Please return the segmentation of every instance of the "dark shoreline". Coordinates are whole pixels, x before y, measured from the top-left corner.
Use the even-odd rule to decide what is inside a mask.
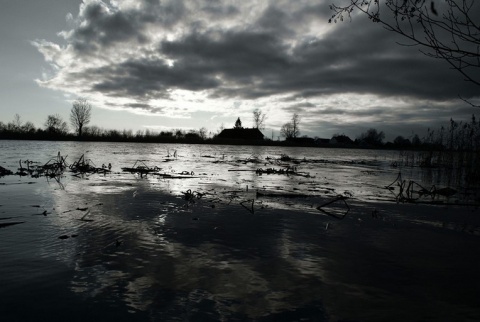
[[[254,146],[274,146],[297,147],[325,148],[346,149],[365,149],[378,150],[409,151],[442,151],[442,149],[427,150],[423,147],[412,147],[408,148],[389,145],[388,143],[383,146],[375,146],[355,144],[336,144],[330,143],[308,144],[291,140],[278,141],[270,140],[255,140],[233,139],[207,139],[203,140],[199,139],[172,138],[162,139],[155,138],[149,139],[122,138],[88,137],[81,138],[75,137],[60,137],[56,138],[34,137],[23,137],[19,138],[7,137],[0,137],[0,141],[4,140],[21,141],[72,142],[101,142],[110,143],[114,142],[123,143],[138,143],[161,144],[186,144],[209,145],[231,145]]]

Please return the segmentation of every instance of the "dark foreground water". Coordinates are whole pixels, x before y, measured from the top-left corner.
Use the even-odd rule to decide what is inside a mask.
[[[0,165],[15,172],[21,159],[45,163],[60,152],[71,164],[83,154],[97,166],[112,164],[112,173],[74,176],[68,170],[59,178],[7,176],[0,178],[0,266],[0,320],[5,321],[401,321],[480,321],[480,255],[480,224],[478,203],[468,187],[444,174],[415,168],[391,168],[397,153],[384,151],[232,146],[200,146],[97,143],[0,141]],[[397,178],[400,171],[404,180],[412,180],[428,188],[432,185],[455,188],[458,193],[448,198],[419,198],[415,204],[398,202],[399,186],[391,190],[384,188]],[[122,171],[121,167],[132,167],[137,160],[160,168],[157,173],[144,176]],[[296,167],[294,174],[280,173],[289,166]],[[254,172],[259,168],[276,170],[272,174]],[[337,201],[338,194],[349,198]]]

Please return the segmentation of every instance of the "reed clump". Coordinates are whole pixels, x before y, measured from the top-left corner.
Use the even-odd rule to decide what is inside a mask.
[[[457,122],[451,119],[447,127],[442,126],[439,130],[428,129],[427,134],[422,140],[418,140],[411,150],[399,152],[398,160],[391,162],[391,167],[419,167],[427,169],[438,169],[447,173],[452,176],[457,178],[460,182],[468,184],[476,184],[480,183],[480,124],[473,114],[470,122]]]

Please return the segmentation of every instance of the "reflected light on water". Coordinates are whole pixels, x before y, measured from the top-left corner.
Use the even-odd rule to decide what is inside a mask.
[[[96,164],[112,163],[114,172],[106,175],[92,174],[77,177],[66,171],[59,181],[12,177],[0,178],[0,194],[8,197],[0,201],[0,219],[11,218],[25,223],[0,229],[0,252],[3,262],[0,272],[0,281],[14,302],[21,297],[18,286],[29,275],[28,291],[34,293],[45,289],[50,298],[61,300],[59,293],[66,292],[79,307],[99,304],[97,312],[118,313],[114,320],[143,319],[146,315],[151,321],[172,320],[340,320],[399,321],[435,317],[477,317],[476,300],[480,287],[477,276],[480,263],[473,251],[479,247],[480,224],[474,207],[455,208],[453,212],[447,206],[399,204],[390,190],[384,188],[397,177],[398,169],[389,168],[389,151],[341,151],[326,149],[233,146],[215,147],[206,146],[79,143],[67,142],[64,146],[47,143],[39,156],[33,156],[22,150],[17,153],[24,159],[54,155],[60,147],[63,154],[80,157],[84,150]],[[256,169],[285,169],[287,164],[278,157],[285,153],[311,162],[297,162],[298,174],[275,173],[258,175]],[[144,176],[121,171],[121,167],[130,167],[141,158],[147,165],[161,167],[158,173]],[[419,181],[441,179],[433,174],[422,175],[421,168],[404,171],[404,176]],[[443,282],[440,277],[454,271],[462,271],[462,276],[455,276],[456,287]],[[48,271],[64,273],[53,284],[40,278]],[[14,149],[10,148],[6,166],[14,166],[18,158]],[[339,195],[346,196],[348,205],[338,202],[318,209]],[[438,312],[423,309],[420,304],[427,296],[431,307],[442,307]],[[1,316],[12,317],[18,315],[13,306],[6,306]],[[461,298],[466,311],[462,310],[455,297]]]

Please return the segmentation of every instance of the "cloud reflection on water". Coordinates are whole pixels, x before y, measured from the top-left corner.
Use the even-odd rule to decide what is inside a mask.
[[[153,298],[158,289],[166,289],[185,294],[204,289],[215,303],[245,299],[243,303],[235,303],[223,311],[241,313],[251,317],[293,309],[301,302],[309,303],[310,299],[301,299],[301,285],[310,279],[315,280],[322,275],[320,260],[306,254],[300,255],[306,245],[297,245],[274,215],[260,215],[255,218],[241,208],[218,203],[216,208],[210,207],[207,201],[199,200],[194,204],[189,205],[179,197],[164,195],[158,191],[137,187],[138,195],[134,198],[130,191],[102,195],[103,204],[93,215],[94,220],[79,228],[79,232],[85,245],[77,250],[76,273],[71,286],[73,291],[85,293],[92,297],[116,298],[137,310],[150,310]],[[92,190],[77,194],[79,204],[88,204],[98,192],[94,185]],[[116,240],[122,241],[119,246],[112,246]],[[200,220],[191,220],[196,216]]]
[[[77,178],[67,174],[62,180],[64,189],[38,179],[36,185],[17,187],[26,195],[31,195],[52,212],[50,216],[34,217],[36,233],[44,237],[35,241],[27,240],[43,259],[50,258],[72,270],[67,287],[84,301],[105,304],[137,314],[144,311],[154,320],[165,318],[189,320],[295,319],[316,317],[325,321],[327,311],[331,318],[381,320],[392,314],[382,309],[390,306],[395,312],[404,312],[402,305],[421,311],[418,303],[424,294],[433,296],[433,302],[438,304],[458,293],[439,280],[438,266],[460,269],[465,273],[459,281],[469,295],[474,293],[473,268],[478,267],[478,261],[473,260],[470,268],[456,263],[464,263],[478,244],[479,227],[466,211],[452,215],[446,210],[442,212],[432,206],[366,203],[369,198],[393,200],[391,193],[382,187],[392,182],[397,170],[389,170],[387,161],[379,161],[366,154],[364,163],[328,162],[313,162],[300,165],[299,170],[311,176],[257,175],[254,170],[265,165],[243,161],[253,153],[246,147],[221,147],[230,151],[227,159],[201,157],[214,151],[203,152],[181,146],[178,160],[162,164],[164,148],[156,148],[155,153],[142,154],[151,166],[158,164],[172,173],[194,170],[196,178],[166,179],[152,174],[145,177],[117,171],[123,165],[131,166],[131,160],[123,160],[124,155],[110,154],[119,147],[108,146],[102,150],[104,160],[111,158],[116,172],[106,176],[94,175]],[[342,220],[318,211],[316,207],[349,190],[354,196],[348,200],[351,210]],[[184,193],[188,188],[204,195],[200,198],[186,201]],[[466,221],[473,231],[450,228],[462,220]],[[308,160],[327,150],[306,149]],[[240,202],[253,200],[254,214],[242,206]],[[458,249],[438,247],[442,243],[458,245]],[[364,311],[366,306],[379,308],[376,314]],[[95,149],[90,158],[100,158],[100,149]],[[257,199],[257,190],[271,195]],[[453,301],[448,307],[454,312],[459,309]],[[378,207],[378,217],[372,216],[373,207]],[[71,237],[65,240],[57,239],[62,233]],[[266,147],[261,159],[272,152]],[[436,294],[430,294],[427,287],[434,287]],[[412,318],[404,313],[397,320]],[[468,304],[473,301],[473,296],[463,300]],[[341,205],[334,205],[338,211],[344,210]]]

